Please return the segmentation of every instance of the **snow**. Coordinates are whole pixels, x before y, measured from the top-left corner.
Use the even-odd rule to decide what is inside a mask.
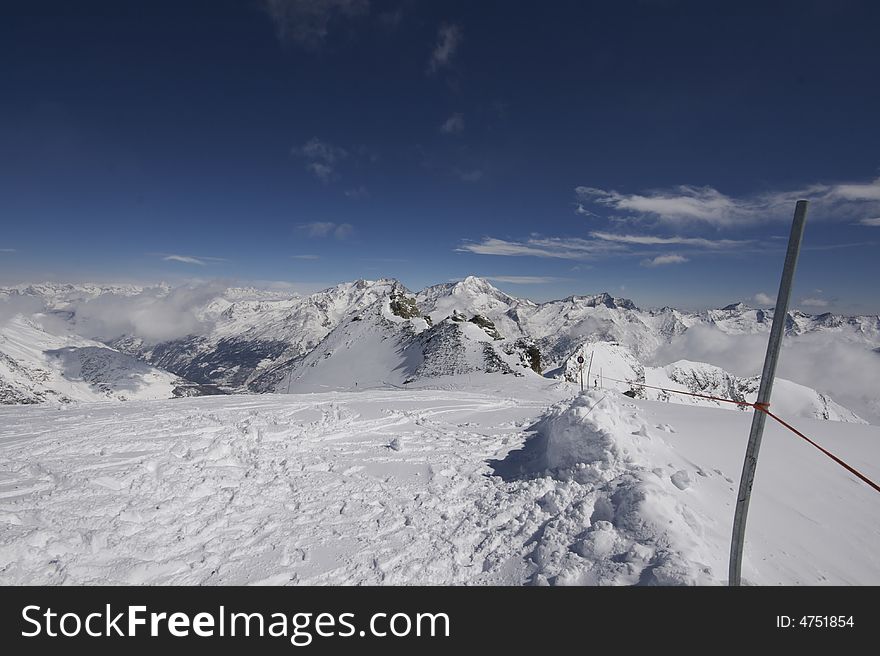
[[[39,316],[31,318],[18,314],[0,324],[0,402],[33,403],[47,401],[90,401],[170,398],[180,382],[178,377],[96,342],[71,333],[58,334],[47,330],[39,322]]]
[[[585,387],[590,388],[602,387],[623,392],[634,392],[638,397],[688,405],[707,405],[732,410],[747,411],[748,407],[700,397],[673,393],[674,391],[687,392],[751,403],[756,402],[761,377],[740,378],[718,367],[707,363],[679,360],[663,367],[647,367],[642,365],[630,349],[616,342],[586,342],[568,359],[562,369],[549,373],[572,382],[580,382],[582,367]],[[791,418],[811,418],[854,423],[866,423],[864,419],[827,396],[808,387],[780,378],[775,378],[772,398],[773,412]],[[578,361],[578,356],[584,359],[583,367]]]
[[[200,385],[236,392],[278,389],[276,384],[293,363],[318,349],[325,354],[336,339],[331,334],[370,306],[394,293],[412,296],[398,281],[388,278],[347,282],[304,297],[285,290],[268,291],[249,288],[225,288],[215,283],[185,289],[181,292],[166,285],[144,288],[128,285],[76,285],[49,283],[0,289],[0,300],[21,307],[42,303],[84,338],[101,338],[111,347]],[[470,276],[460,281],[431,286],[414,295],[420,312],[430,317],[435,327],[457,311],[469,319],[478,313],[494,323],[505,344],[490,345],[489,360],[504,359],[520,337],[538,347],[545,371],[564,367],[585,343],[614,342],[631,350],[639,367],[646,365],[679,365],[682,358],[720,364],[742,376],[757,374],[773,312],[733,303],[725,308],[692,313],[671,308],[639,309],[632,301],[603,293],[537,303],[508,295],[481,278]],[[870,421],[880,421],[876,395],[870,392],[875,361],[862,369],[849,364],[880,346],[880,316],[809,315],[795,310],[786,317],[786,347],[799,361],[795,368],[790,358],[783,362],[783,374],[817,390],[808,401],[797,400],[798,414],[850,421],[858,419],[851,409]],[[675,385],[690,374],[678,366],[679,375],[650,366],[644,375]],[[346,389],[351,385],[351,375],[342,380],[329,377],[301,390]],[[384,371],[367,374],[367,379],[399,384],[408,377]],[[119,321],[115,309],[145,308],[140,320]],[[447,361],[426,364],[422,372],[454,372]],[[414,317],[408,323],[415,333],[430,333],[426,320]],[[150,308],[163,305],[173,321],[156,320]],[[725,380],[725,371],[717,378],[721,384],[749,386],[747,378]],[[392,327],[384,336],[399,343],[398,331]],[[157,335],[170,331],[178,337],[157,342]],[[697,376],[709,382],[709,372],[703,365]],[[112,326],[124,334],[104,335]],[[104,327],[100,335],[89,333],[90,328]],[[670,401],[691,403],[673,395]],[[383,363],[400,364],[382,356]],[[401,319],[385,317],[391,325]],[[461,343],[472,347],[470,338]]]
[[[579,394],[575,384],[539,378],[477,374],[420,381],[417,388],[279,395],[231,396],[57,406],[0,407],[0,583],[7,584],[724,584],[735,490],[750,422],[748,414],[631,399],[609,389]],[[750,513],[743,576],[751,584],[880,584],[880,511],[875,492],[789,432],[771,422],[767,426]],[[796,426],[873,478],[880,477],[880,427],[800,419]]]
[[[278,391],[295,393],[316,391],[365,389],[369,387],[402,385],[423,360],[419,349],[410,348],[410,338],[416,334],[416,330],[426,327],[424,320],[419,320],[417,327],[413,327],[412,321],[393,315],[388,306],[390,301],[382,298],[336,327],[316,348],[294,363],[274,389]]]
[[[675,338],[717,329],[731,336],[766,332],[773,314],[738,304],[701,313],[641,309],[606,293],[538,304],[509,296],[473,275],[414,295],[393,279],[347,282],[309,296],[218,286],[176,295],[170,287],[47,284],[0,289],[0,403],[33,404],[0,407],[0,584],[470,584],[538,585],[725,584],[733,508],[752,410],[640,386],[634,383],[751,402],[760,382],[690,358],[658,362],[651,355]],[[880,512],[874,491],[777,423],[768,421],[749,520],[743,577],[750,584],[880,584]],[[777,378],[771,404],[775,412],[874,479],[880,478],[880,432],[824,393]],[[107,316],[142,295],[170,300],[171,318],[205,331],[158,343],[138,334],[123,334],[105,344],[78,334],[89,319],[76,314],[85,304],[102,326],[112,325]],[[790,313],[786,332],[872,352],[880,342],[880,318]],[[277,393],[165,400],[174,394],[208,392],[210,383],[230,389]],[[530,370],[527,349],[539,347],[547,378]],[[593,361],[586,392],[579,394],[580,356]],[[870,384],[859,392],[877,400]]]

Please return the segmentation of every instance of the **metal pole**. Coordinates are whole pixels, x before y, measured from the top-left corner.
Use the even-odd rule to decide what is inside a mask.
[[[594,351],[595,350],[591,351],[591,356],[589,362],[587,376],[587,383],[589,386],[590,378],[591,367],[592,363],[594,354]]]
[[[798,200],[796,206],[769,338],[756,405],[769,405],[781,345],[783,338],[792,285],[800,249],[807,212],[808,200]],[[755,407],[741,476],[734,519],[729,564],[729,586],[741,586],[741,572],[745,530],[751,493],[767,414]]]

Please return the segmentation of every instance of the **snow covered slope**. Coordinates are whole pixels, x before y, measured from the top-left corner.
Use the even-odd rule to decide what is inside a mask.
[[[591,342],[583,345],[556,374],[571,382],[580,383],[581,365],[576,361],[579,356],[584,358],[584,387],[635,393],[636,397],[689,405],[705,405],[743,411],[748,407],[696,397],[666,392],[651,387],[657,387],[752,403],[757,399],[760,377],[737,377],[711,364],[681,360],[662,367],[646,367],[641,364],[629,348],[614,342]],[[825,395],[805,386],[776,377],[773,390],[772,403],[774,411],[782,417],[819,419],[855,423],[866,423],[862,418]],[[650,387],[643,387],[631,383],[642,383]]]
[[[229,290],[200,309],[200,316],[211,326],[206,334],[191,335],[179,339],[155,343],[130,335],[117,338],[109,342],[115,347],[138,356],[151,363],[202,384],[216,384],[235,390],[245,389],[266,371],[290,359],[309,353],[346,317],[355,313],[396,291],[405,290],[399,282],[387,278],[376,281],[361,280],[341,284],[308,296],[283,299],[250,298],[240,293],[227,298]]]
[[[175,390],[186,384],[176,376],[158,369],[92,340],[88,340],[73,334],[59,335],[46,331],[36,319],[17,315],[0,325],[0,403],[38,403],[46,401],[87,401],[149,399],[167,399],[175,395]]]
[[[74,284],[66,283],[44,282],[45,283],[27,284],[0,288],[0,299],[33,298],[41,300],[49,310],[62,310],[73,304],[96,298],[100,296],[110,294],[122,296],[133,296],[142,292],[144,287],[135,285],[119,284],[104,284],[86,283]],[[169,286],[162,285],[166,292],[171,290]]]
[[[456,315],[455,318],[445,319],[421,335],[418,346],[422,353],[422,363],[409,380],[466,374],[478,372],[524,375],[525,366],[518,354],[512,351],[506,353],[496,345],[499,340],[494,337],[497,333],[493,326],[487,326],[489,331],[470,320],[465,320],[464,315]]]
[[[555,515],[545,526],[533,554],[536,582],[569,585],[662,585],[723,583],[725,579],[736,484],[748,430],[748,416],[716,410],[633,401],[613,391],[592,390],[558,406],[539,425],[540,436],[529,458],[520,458],[521,476],[559,481],[540,501]],[[768,426],[769,447],[763,451],[752,503],[744,564],[746,584],[866,584],[877,580],[880,561],[875,552],[880,540],[875,492],[811,447],[777,425]],[[827,431],[827,423],[808,421],[801,426],[826,446],[876,476],[880,473],[875,458],[880,448],[878,429],[860,425]],[[829,529],[832,522],[841,533],[833,536]]]
[[[494,345],[501,341],[495,327],[477,316],[467,319],[465,315],[458,315],[431,326],[416,304],[400,289],[362,310],[348,316],[311,351],[271,369],[251,384],[252,390],[294,393],[334,390],[351,390],[406,385],[418,380],[478,372],[523,374],[523,360],[516,348],[509,348],[507,353]],[[401,298],[408,304],[403,312],[394,309]]]
[[[16,302],[39,299],[61,318],[66,317],[74,332],[88,338],[96,338],[147,363],[203,385],[216,385],[228,391],[263,391],[276,388],[279,373],[314,351],[314,358],[325,357],[329,341],[319,355],[316,350],[333,331],[380,299],[408,291],[394,279],[343,283],[308,296],[245,288],[210,287],[185,293],[167,286],[152,287],[43,284],[0,289],[0,298]],[[426,359],[418,374],[432,376],[441,371],[488,370],[474,359],[474,353],[452,352],[454,343],[465,349],[482,349],[497,371],[507,371],[495,358],[505,361],[518,347],[516,342],[535,344],[545,369],[564,368],[585,342],[608,341],[627,346],[641,363],[684,365],[678,360],[714,361],[713,353],[698,355],[705,340],[721,335],[750,335],[768,332],[773,312],[736,303],[718,310],[685,312],[671,308],[641,310],[631,301],[605,293],[537,303],[507,295],[482,278],[470,276],[460,281],[428,287],[415,296],[419,308],[437,327],[432,345],[422,344]],[[786,331],[792,340],[811,335],[810,348],[821,348],[823,341],[848,350],[843,354],[852,360],[854,351],[880,349],[880,316],[809,315],[795,310],[787,316]],[[828,367],[845,368],[840,359],[790,376],[832,395],[875,421],[879,402],[866,385],[847,380],[839,387],[841,372],[826,376]],[[107,335],[108,321],[95,321],[115,309],[151,318],[154,306],[170,305],[180,323],[177,337],[145,336],[136,321]],[[479,314],[493,324],[502,341],[476,348],[472,340],[462,340],[463,330],[440,326],[457,312],[469,318]],[[354,382],[351,373],[339,368],[342,378],[331,380],[329,368],[309,389],[345,389]],[[808,402],[812,413],[846,416],[846,411],[837,409],[825,394]],[[398,380],[401,376],[388,376],[388,363],[394,371],[400,363],[384,359],[376,372],[359,374],[364,380]],[[672,343],[678,346],[662,361],[657,354]],[[798,406],[804,411],[801,391],[792,391]],[[384,336],[393,341],[399,340],[394,329]],[[342,343],[355,339],[353,334],[339,337]],[[674,373],[652,372],[664,380]],[[471,364],[453,364],[456,358]]]
[[[488,318],[494,322],[501,334],[510,339],[523,336],[523,329],[519,321],[517,311],[535,308],[536,304],[527,300],[517,299],[500,291],[484,279],[473,276],[469,276],[460,281],[431,286],[418,293],[415,298],[419,306],[437,324],[457,312],[469,317],[479,314]]]
[[[479,312],[493,321],[506,338],[528,337],[536,341],[548,366],[561,367],[584,341],[609,341],[623,344],[642,360],[656,352],[659,347],[696,326],[714,327],[726,334],[738,335],[769,332],[774,311],[751,308],[740,302],[721,309],[698,312],[686,312],[671,308],[641,310],[630,300],[603,293],[590,296],[572,296],[564,299],[538,303],[509,296],[482,279],[471,276],[462,281],[429,287],[416,295],[419,303],[436,323],[456,311],[471,315]],[[880,344],[880,316],[844,317],[830,314],[814,315],[793,311],[787,316],[786,335],[793,336],[823,333],[834,339],[877,348]]]
[[[233,396],[88,406],[8,406],[0,409],[0,581],[4,584],[692,584],[725,584],[736,482],[747,438],[749,417],[741,413],[629,399],[611,391],[571,398],[575,385],[532,377],[478,375],[458,378],[458,389],[414,389],[292,395]],[[880,584],[880,510],[875,493],[813,448],[775,424],[768,424],[752,501],[744,562],[744,580],[751,584]],[[798,427],[875,479],[880,477],[880,427],[801,420]]]
[[[389,385],[402,385],[422,362],[422,355],[418,348],[413,348],[413,336],[427,328],[427,322],[420,317],[406,318],[395,315],[390,308],[391,296],[376,301],[361,311],[349,315],[312,350],[272,371],[262,378],[255,381],[258,390],[265,389],[294,393],[333,390],[350,390]]]

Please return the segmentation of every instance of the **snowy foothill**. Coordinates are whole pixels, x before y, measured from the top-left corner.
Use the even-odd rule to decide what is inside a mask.
[[[611,584],[725,584],[735,491],[750,423],[750,414],[630,398],[612,389],[579,391],[576,384],[533,376],[470,373],[435,378],[406,390],[392,388],[320,393],[244,395],[151,401],[0,408],[0,584]],[[875,492],[794,435],[772,422],[767,428],[752,500],[743,575],[748,584],[880,584],[880,511]],[[800,418],[797,427],[874,479],[880,478],[880,427]]]

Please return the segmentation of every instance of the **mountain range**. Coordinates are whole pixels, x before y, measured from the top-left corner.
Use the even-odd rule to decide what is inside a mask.
[[[349,281],[310,295],[236,287],[173,288],[169,286],[42,284],[0,288],[0,304],[8,307],[0,317],[0,403],[30,403],[46,401],[152,398],[213,393],[268,392],[301,392],[409,385],[445,376],[483,372],[523,376],[540,372],[573,380],[572,359],[597,346],[621,380],[652,380],[747,398],[756,385],[755,379],[739,378],[707,364],[682,361],[663,367],[645,367],[661,347],[695,327],[711,327],[731,336],[769,332],[774,310],[735,304],[694,313],[673,308],[641,309],[630,300],[603,293],[538,303],[506,294],[481,278],[470,276],[462,280],[430,286],[414,294],[395,279]],[[822,335],[875,350],[880,348],[880,316],[807,315],[795,310],[786,316],[787,336]],[[800,414],[851,422],[859,417],[822,394],[805,387],[796,396]]]

